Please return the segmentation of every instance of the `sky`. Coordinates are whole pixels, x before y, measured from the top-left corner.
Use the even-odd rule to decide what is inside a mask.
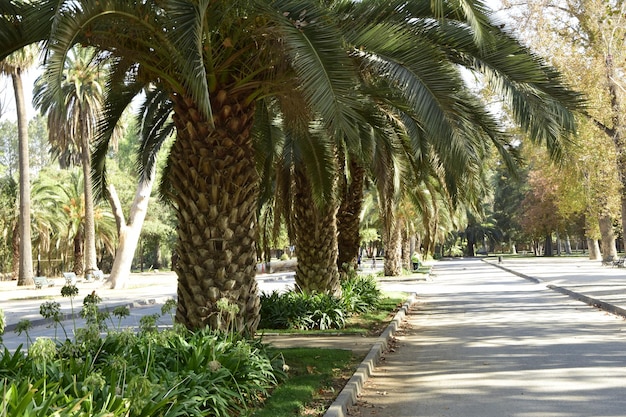
[[[11,79],[5,76],[0,76],[0,110],[2,110],[0,114],[0,121],[9,120],[15,121],[16,119],[15,101],[13,93],[13,89]],[[32,106],[32,92],[34,83],[37,77],[41,74],[41,70],[38,68],[33,68],[25,73],[23,76],[23,80],[25,99],[27,106],[28,119],[35,117],[37,113],[35,109]],[[501,10],[501,0],[484,0],[486,4],[490,6],[494,10]]]

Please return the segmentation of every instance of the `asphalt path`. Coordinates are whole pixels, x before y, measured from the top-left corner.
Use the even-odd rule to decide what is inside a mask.
[[[80,279],[76,284],[80,292],[73,300],[61,296],[60,292],[65,280],[59,278],[54,280],[55,286],[38,289],[31,287],[17,289],[15,281],[0,282],[0,308],[4,311],[7,325],[3,339],[3,345],[13,352],[19,345],[28,345],[26,333],[19,334],[14,331],[20,320],[29,320],[33,327],[27,333],[32,341],[39,337],[60,338],[64,337],[63,328],[54,326],[40,315],[40,307],[43,303],[52,301],[60,303],[60,310],[65,318],[61,323],[71,338],[75,330],[84,326],[84,319],[71,319],[72,310],[77,314],[82,308],[82,301],[85,296],[95,291],[101,299],[100,308],[111,312],[116,306],[128,306],[131,314],[120,321],[114,317],[107,323],[110,328],[138,328],[142,317],[157,314],[161,316],[156,325],[163,327],[171,326],[171,315],[162,313],[161,308],[170,299],[176,299],[177,278],[173,272],[153,271],[144,273],[131,275],[127,290],[110,290],[102,281],[86,282]],[[285,291],[294,287],[295,279],[293,270],[273,273],[259,273],[256,278],[261,292]],[[397,278],[395,279],[382,279],[381,285],[386,291],[414,292],[415,278]],[[337,345],[346,346],[356,351],[367,351],[373,342],[369,337],[353,342],[347,340]],[[283,345],[302,345],[311,344],[310,340],[300,340],[292,338]],[[382,261],[377,268],[365,267],[361,274],[375,274],[382,269]],[[332,341],[319,341],[320,346],[332,345]],[[281,346],[282,341],[276,340],[277,346]]]
[[[626,416],[626,326],[623,318],[584,304],[570,297],[549,289],[545,284],[591,288],[593,279],[589,274],[599,274],[595,279],[607,281],[610,289],[620,287],[626,276],[623,270],[602,268],[598,263],[574,262],[570,259],[550,263],[539,260],[523,262],[515,268],[540,279],[529,280],[479,260],[440,261],[433,270],[432,279],[419,284],[418,301],[412,308],[392,350],[386,354],[367,383],[356,406],[348,408],[350,417],[506,417],[559,417]]]

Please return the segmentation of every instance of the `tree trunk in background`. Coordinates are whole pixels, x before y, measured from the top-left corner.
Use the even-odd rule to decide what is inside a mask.
[[[326,293],[336,296],[341,296],[341,289],[337,264],[337,224],[336,217],[337,207],[332,203],[325,207],[321,208],[316,205],[312,198],[312,193],[310,184],[304,173],[297,169],[295,173],[294,210],[297,253],[298,259],[295,278],[297,288],[306,293]]]
[[[401,221],[396,220],[391,222],[390,230],[385,230],[383,239],[385,250],[384,273],[385,276],[398,276],[402,274],[402,226]]]
[[[622,217],[621,221],[623,233],[623,244],[626,249],[626,142],[624,132],[624,119],[622,113],[620,86],[617,85],[613,58],[610,50],[605,56],[606,78],[611,106],[610,113],[612,124],[612,128],[606,131],[613,141],[616,153],[616,164],[621,186],[621,211]],[[603,249],[603,259],[607,256]]]
[[[613,224],[612,219],[609,215],[604,214],[599,216],[599,225],[601,237],[601,246],[602,260],[605,262],[614,261],[617,257],[617,252],[615,242],[615,236],[613,228]]]
[[[126,287],[131,272],[132,262],[138,243],[148,207],[150,196],[154,182],[155,174],[154,169],[148,180],[139,182],[130,211],[128,223],[126,222],[118,196],[113,185],[109,185],[109,197],[118,228],[119,242],[109,279],[110,287],[114,289],[122,289]]]
[[[567,255],[571,255],[572,254],[572,250],[570,237],[568,233],[566,236],[565,245],[565,251]]]
[[[178,222],[177,262],[174,269],[178,277],[178,305],[175,320],[190,329],[213,328],[253,334],[256,330],[259,320],[260,303],[256,278],[256,212],[259,188],[251,130],[255,109],[254,103],[247,104],[247,93],[222,90],[218,89],[212,97],[214,128],[203,117],[192,99],[176,95],[172,96],[177,137],[171,149],[168,175],[171,186],[169,196],[174,203]],[[220,305],[227,304],[238,310],[232,317],[217,306],[221,299]]]
[[[587,244],[589,252],[589,260],[601,260],[602,256],[598,242],[598,240],[594,239],[587,238]]]
[[[551,257],[554,255],[553,250],[553,245],[551,232],[545,235],[544,246],[543,256],[547,257]]]
[[[411,240],[408,230],[405,226],[401,232],[402,238],[402,251],[401,249],[402,257],[402,263],[403,267],[409,271],[413,270],[411,258],[412,253],[411,248]]]
[[[84,243],[83,236],[84,236],[82,228],[79,226],[78,230],[75,236],[73,241],[74,249],[74,263],[72,271],[78,276],[83,275],[84,271]]]
[[[93,187],[91,177],[91,159],[89,138],[85,136],[82,140],[81,158],[83,173],[84,195],[84,261],[84,274],[85,278],[89,278],[93,273],[99,269],[97,265],[96,241],[94,208]]]
[[[19,276],[20,252],[20,245],[19,224],[19,220],[15,224],[13,228],[12,235],[12,279],[17,280]]]
[[[13,72],[12,77],[17,113],[18,135],[19,183],[19,234],[20,238],[19,243],[19,261],[18,286],[30,285],[34,284],[33,275],[32,241],[31,242],[30,193],[29,154],[28,125],[21,73],[21,70],[17,69]]]
[[[338,249],[337,266],[341,272],[343,264],[352,265],[356,270],[360,245],[360,218],[363,201],[363,189],[364,185],[365,171],[363,167],[353,160],[350,160],[350,181],[345,173],[341,177],[342,183],[340,187],[341,202],[337,214],[337,229],[338,233],[337,240]]]

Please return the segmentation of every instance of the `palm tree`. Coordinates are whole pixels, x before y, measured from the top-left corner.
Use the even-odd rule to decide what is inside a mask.
[[[88,278],[93,272],[98,270],[97,262],[93,188],[91,177],[91,141],[95,135],[96,124],[102,110],[103,90],[103,70],[93,49],[77,47],[71,50],[65,61],[62,74],[63,80],[60,92],[52,89],[50,77],[55,76],[49,71],[43,74],[36,82],[34,102],[48,118],[50,140],[58,154],[70,155],[75,154],[80,155],[84,181],[84,205],[85,213],[83,229],[84,237],[84,266],[75,265],[75,272]],[[70,150],[77,149],[78,153]],[[71,163],[77,161],[65,161]]]
[[[18,50],[9,56],[0,61],[0,73],[11,76],[15,97],[17,116],[19,151],[18,149],[19,167],[19,232],[17,236],[19,240],[19,261],[18,286],[33,285],[33,268],[30,217],[30,188],[29,155],[28,126],[25,101],[24,97],[22,75],[24,71],[34,64],[39,50],[34,46],[29,46]]]
[[[495,139],[484,118],[472,116],[479,108],[465,105],[456,91],[462,80],[454,64],[470,66],[483,71],[494,86],[507,91],[511,103],[523,108],[515,115],[538,139],[555,143],[573,129],[568,105],[578,97],[564,89],[557,75],[489,22],[481,2],[468,0],[328,2],[323,5],[311,0],[281,0],[269,3],[263,0],[168,0],[156,2],[117,0],[47,1],[39,8],[20,2],[0,6],[0,52],[40,39],[48,39],[52,53],[48,62],[52,91],[60,90],[65,56],[75,43],[92,45],[113,62],[110,87],[118,92],[109,98],[108,133],[137,93],[150,83],[168,94],[167,101],[172,105],[177,136],[169,156],[166,191],[176,208],[179,222],[176,271],[179,278],[177,320],[188,327],[223,327],[216,302],[224,298],[238,307],[240,312],[234,328],[252,332],[257,327],[259,306],[255,274],[258,180],[251,132],[258,98],[273,96],[285,99],[296,90],[304,97],[309,120],[321,120],[325,132],[351,149],[358,148],[361,140],[357,126],[365,125],[359,112],[367,92],[359,92],[358,69],[394,80],[379,86],[377,96],[384,99],[389,86],[403,94],[405,108],[413,109],[426,136],[448,139],[471,129],[468,120],[482,119],[474,129],[489,131],[478,136],[488,140]],[[158,151],[159,142],[145,147],[147,154]],[[462,158],[458,148],[444,162]],[[451,120],[464,125],[465,129],[452,129]],[[436,40],[443,47],[433,48]],[[144,164],[143,173],[151,172]]]
[[[77,275],[82,273],[84,261],[84,231],[86,220],[86,216],[84,196],[84,183],[80,170],[62,170],[58,172],[47,172],[39,178],[33,187],[34,224],[37,228],[37,241],[43,253],[48,253],[55,248],[60,249],[58,257],[62,259],[62,267],[68,266],[70,258],[73,262],[71,268]],[[113,254],[115,244],[115,223],[112,213],[106,209],[105,201],[101,201],[94,206],[94,218],[97,248]]]
[[[119,0],[108,2],[83,1],[79,10],[68,3],[67,14],[39,16],[33,36],[52,37],[54,50],[48,63],[53,79],[61,79],[63,58],[74,42],[89,43],[113,56],[114,80],[127,82],[123,91],[138,90],[151,82],[167,94],[173,109],[177,138],[170,152],[166,193],[175,205],[179,222],[176,271],[179,277],[177,320],[192,329],[205,326],[220,327],[217,302],[224,298],[239,307],[240,315],[234,325],[240,330],[254,331],[258,322],[259,302],[254,278],[256,259],[256,213],[258,181],[250,132],[254,118],[256,99],[270,93],[282,94],[295,88],[285,82],[293,79],[302,90],[312,111],[320,115],[328,130],[353,135],[351,121],[356,117],[350,109],[356,98],[352,90],[354,74],[341,68],[350,68],[351,62],[332,23],[332,14],[312,1],[282,2],[270,5],[263,1],[175,1],[138,3]],[[108,115],[122,114],[115,110],[130,104],[133,94],[119,94],[120,101],[111,104]],[[156,144],[145,151],[150,152],[158,148]],[[56,30],[50,35],[52,21]]]

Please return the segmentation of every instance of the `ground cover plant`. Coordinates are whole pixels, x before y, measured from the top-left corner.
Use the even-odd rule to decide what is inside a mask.
[[[124,308],[114,310],[112,317],[96,309],[99,299],[94,293],[84,298],[81,314],[87,321],[85,328],[74,328],[75,340],[65,339],[66,329],[61,330],[63,337],[59,339],[39,338],[26,349],[18,348],[14,353],[5,348],[0,358],[0,393],[1,397],[0,416],[229,416],[245,416],[267,396],[270,389],[284,378],[282,359],[273,360],[260,341],[247,340],[235,332],[204,330],[192,332],[179,325],[162,331],[157,328],[158,315],[143,317],[138,331],[109,326],[107,322],[115,323],[115,316],[120,317],[128,313]],[[54,325],[60,324],[55,304],[46,304],[41,311],[51,319]],[[161,313],[167,314],[174,303],[167,303]],[[63,291],[72,298],[77,293],[70,288]],[[231,314],[225,305],[224,316]]]
[[[322,416],[352,375],[362,358],[354,355],[351,351],[335,349],[300,348],[280,349],[280,355],[288,365],[288,379],[273,390],[271,396],[259,410],[254,413],[252,417],[301,416]]]
[[[286,415],[321,415],[353,373],[360,359],[348,351],[320,349],[273,349],[265,346],[262,339],[250,341],[232,332],[206,330],[192,333],[180,326],[159,330],[159,318],[170,313],[175,305],[174,299],[164,305],[160,315],[143,316],[139,331],[121,328],[122,319],[130,313],[127,306],[118,307],[109,312],[99,309],[100,298],[94,292],[84,297],[80,314],[86,321],[85,328],[77,328],[74,320],[65,321],[57,301],[45,301],[40,308],[40,314],[49,320],[55,331],[54,339],[41,338],[31,342],[28,334],[30,322],[19,326],[29,346],[12,353],[5,349],[0,358],[0,417],[19,415],[40,416],[247,416]],[[344,329],[379,334],[392,313],[403,299],[399,293],[392,298],[382,296],[373,277],[356,277],[344,283],[344,297],[340,300],[330,299],[325,301],[329,307],[341,309]],[[236,314],[228,303],[222,303],[223,320],[227,321]],[[61,292],[72,300],[78,295],[73,288],[65,288]],[[0,309],[0,344],[4,321]],[[75,340],[70,340],[70,334],[76,334]]]
[[[318,330],[343,329],[349,317],[377,309],[382,297],[374,277],[354,274],[341,281],[342,297],[336,297],[320,293],[305,293],[295,289],[285,292],[261,293],[261,321],[258,328],[265,329],[277,329]]]

